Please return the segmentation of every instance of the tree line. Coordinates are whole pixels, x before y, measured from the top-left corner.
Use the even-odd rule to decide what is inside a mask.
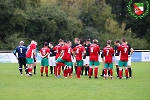
[[[1,0],[0,5],[0,50],[11,50],[15,48],[18,44],[20,40],[24,40],[26,45],[30,43],[31,40],[35,40],[38,41],[38,46],[41,47],[44,41],[51,42],[52,40],[56,45],[59,38],[73,41],[74,37],[78,37],[82,39],[98,39],[102,48],[106,45],[106,41],[109,40],[122,39],[120,38],[125,37],[130,44],[131,44],[133,48],[138,49],[149,49],[150,45],[149,43],[150,41],[150,12],[142,19],[136,19],[130,15],[127,8],[129,0]]]

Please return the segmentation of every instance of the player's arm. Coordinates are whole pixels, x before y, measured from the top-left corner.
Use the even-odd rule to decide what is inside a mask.
[[[104,53],[102,51],[101,55],[102,61],[102,65],[104,69]]]
[[[84,49],[82,57],[84,58],[86,55],[86,50]]]
[[[13,53],[18,60],[18,58],[16,54],[18,52],[17,49],[17,47],[13,52]]]
[[[62,50],[58,58],[59,58],[64,54],[64,50]]]
[[[131,57],[134,51],[132,47],[130,50],[130,53],[131,51],[130,55]]]

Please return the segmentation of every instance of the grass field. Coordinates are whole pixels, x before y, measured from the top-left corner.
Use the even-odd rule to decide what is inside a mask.
[[[37,74],[32,77],[22,76],[21,77],[18,71],[18,65],[16,64],[12,64],[0,63],[0,100],[150,100],[150,63],[148,62],[145,62],[141,63],[132,63],[133,73],[133,78],[128,80],[124,79],[120,80],[116,78],[116,74],[114,74],[114,80],[109,80],[111,79],[104,80],[102,77],[97,80],[93,78],[89,80],[87,76],[82,76],[83,79],[76,79],[74,75],[73,78],[69,79],[59,78],[59,79],[54,77],[54,75],[50,75],[50,77],[40,77],[39,71],[40,67],[38,64]],[[100,76],[101,72],[101,67],[99,73]]]

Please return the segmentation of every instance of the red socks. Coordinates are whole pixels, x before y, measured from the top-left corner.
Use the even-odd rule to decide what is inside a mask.
[[[59,64],[57,67],[57,75],[61,76],[60,75],[61,71],[61,66]]]
[[[113,71],[114,70],[110,69],[110,74],[111,78],[113,75]]]
[[[92,68],[89,68],[89,77],[93,76],[92,75]]]
[[[55,73],[55,76],[57,76],[57,70],[58,66],[55,66],[55,71],[54,69]]]
[[[44,67],[41,67],[40,72],[42,75],[43,73]]]
[[[68,68],[68,73],[71,78],[72,75],[72,69],[70,68]]]
[[[104,69],[104,77],[107,77],[107,69]]]
[[[32,68],[29,67],[28,69],[28,73],[32,75]]]
[[[47,76],[48,74],[48,67],[45,67],[45,72]]]
[[[96,66],[94,69],[94,76],[97,77],[98,77],[98,68]]]
[[[67,77],[68,71],[67,73],[68,69],[64,69],[64,77]]]
[[[81,67],[77,67],[77,78],[82,78],[80,77],[81,71]]]
[[[122,69],[120,70],[119,68],[119,78],[122,78]]]
[[[126,69],[125,72],[126,78],[128,78],[128,69]]]

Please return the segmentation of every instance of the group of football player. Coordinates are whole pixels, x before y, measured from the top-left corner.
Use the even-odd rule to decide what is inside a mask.
[[[117,78],[118,76],[121,80],[123,76],[123,68],[124,66],[125,74],[125,78],[131,78],[132,76],[131,61],[131,55],[133,54],[133,50],[129,44],[128,44],[124,38],[121,41],[121,45],[119,39],[114,42],[115,46],[114,50],[112,46],[111,48],[111,42],[109,39],[106,43],[106,47],[103,48],[102,52],[100,52],[100,45],[98,44],[98,40],[94,39],[91,43],[91,39],[82,40],[84,39],[75,38],[74,40],[74,44],[73,46],[71,41],[70,41],[59,39],[58,44],[54,47],[53,42],[47,43],[49,42],[44,42],[43,46],[39,52],[41,57],[41,62],[40,75],[43,76],[44,71],[46,75],[47,78],[49,76],[48,69],[49,65],[50,67],[50,73],[55,75],[55,77],[60,78],[62,73],[64,77],[65,78],[72,77],[73,73],[73,71],[75,71],[76,77],[81,80],[81,75],[85,74],[89,76],[91,79],[93,75],[95,79],[98,79],[98,73],[100,62],[100,57],[102,58],[102,62],[103,68],[101,76],[103,76],[106,80],[109,75],[111,80],[112,78],[113,80],[113,55],[115,58],[115,62],[116,66]],[[14,52],[14,53],[18,60],[19,66],[19,70],[22,77],[22,67],[24,64],[26,73],[27,76],[32,76],[32,69],[36,67],[35,66],[34,61],[35,63],[36,54],[36,50],[37,42],[33,41],[31,41],[30,45],[27,47],[24,46],[24,42],[20,40],[20,46],[18,46]],[[17,51],[18,55],[17,57],[16,53]],[[35,69],[34,70],[34,75],[35,73]],[[27,63],[27,68],[26,66]]]

